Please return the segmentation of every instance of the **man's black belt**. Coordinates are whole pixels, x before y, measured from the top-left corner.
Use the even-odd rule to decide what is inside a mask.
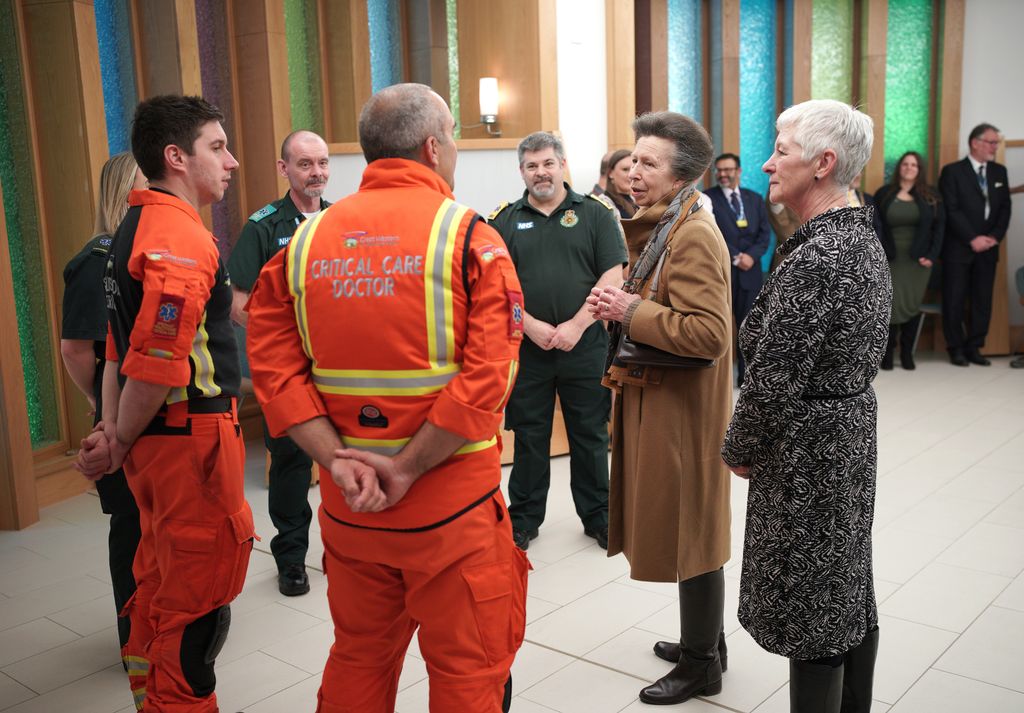
[[[188,413],[193,414],[209,414],[226,413],[232,411],[232,397],[220,396],[216,397],[188,399]]]
[[[187,403],[187,412],[192,415],[228,413],[232,411],[233,397],[219,396],[218,397],[200,398],[189,399]],[[166,421],[167,414],[166,409],[161,409],[139,436],[165,435],[183,436],[192,435],[191,420],[186,420],[185,424],[180,426],[169,426]]]

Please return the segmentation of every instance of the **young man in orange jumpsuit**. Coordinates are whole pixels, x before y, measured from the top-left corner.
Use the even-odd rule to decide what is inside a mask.
[[[291,435],[323,468],[321,522],[330,605],[336,634],[319,693],[318,713],[392,713],[405,651],[416,629],[430,678],[430,710],[437,712],[494,713],[501,710],[511,664],[524,636],[527,560],[512,543],[509,517],[499,488],[500,467],[497,437],[502,411],[515,379],[523,316],[521,288],[501,238],[471,211],[451,200],[456,158],[452,116],[441,98],[424,85],[402,84],[377,92],[363,108],[359,123],[360,141],[368,164],[359,191],[303,225],[287,248],[267,263],[249,301],[248,348],[254,384],[271,433]]]
[[[79,468],[86,474],[123,467],[140,512],[142,535],[133,568],[138,590],[127,606],[132,630],[124,652],[137,709],[148,711],[216,712],[214,660],[225,640],[230,619],[229,602],[241,591],[254,535],[252,514],[244,498],[244,448],[238,425],[236,402],[240,381],[237,345],[229,319],[232,297],[229,279],[212,236],[202,223],[197,209],[222,198],[237,163],[227,148],[220,110],[197,97],[159,96],[142,102],[136,110],[132,133],[132,155],[149,180],[150,189],[129,194],[129,210],[111,244],[104,283],[109,317],[102,424],[84,443]]]

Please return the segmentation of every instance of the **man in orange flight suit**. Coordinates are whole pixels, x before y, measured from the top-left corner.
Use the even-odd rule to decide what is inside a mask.
[[[149,179],[150,190],[131,192],[128,211],[111,244],[104,283],[109,317],[102,423],[84,442],[78,468],[88,475],[123,467],[140,512],[142,534],[133,569],[138,589],[126,606],[131,622],[130,638],[123,652],[137,709],[148,711],[216,712],[214,661],[224,642],[230,620],[229,604],[242,588],[254,535],[252,514],[244,498],[244,449],[236,416],[240,371],[234,332],[230,322],[231,286],[213,237],[203,225],[197,209],[222,198],[237,163],[227,149],[220,110],[197,97],[159,96],[140,103],[133,122],[132,147],[135,160]]]
[[[288,433],[323,468],[321,521],[329,599],[336,634],[319,693],[318,713],[392,713],[405,652],[416,628],[430,678],[430,711],[456,713],[494,713],[501,710],[511,664],[524,636],[527,559],[512,543],[510,522],[501,490],[498,433],[502,410],[513,385],[522,333],[522,295],[513,265],[498,234],[470,210],[452,201],[456,155],[453,118],[443,100],[426,86],[406,83],[379,91],[364,105],[359,122],[360,142],[368,164],[359,190],[303,225],[287,248],[266,264],[249,300],[248,348],[254,385],[272,434]]]

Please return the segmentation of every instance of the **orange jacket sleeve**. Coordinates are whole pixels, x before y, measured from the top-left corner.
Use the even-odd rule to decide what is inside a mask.
[[[136,380],[175,387],[187,385],[191,375],[189,357],[198,330],[203,322],[207,303],[216,278],[219,257],[214,242],[209,236],[185,234],[173,243],[173,252],[167,249],[165,239],[159,248],[150,249],[146,243],[136,244],[128,264],[129,273],[143,283],[143,298],[129,341],[129,348],[121,366],[121,373]]]
[[[428,420],[435,426],[462,436],[471,442],[489,439],[499,430],[503,410],[513,386],[518,367],[518,354],[523,335],[523,300],[521,287],[513,264],[502,239],[494,229],[483,223],[477,223],[471,236],[468,272],[471,294],[471,303],[467,326],[467,336],[463,351],[461,372],[440,393],[428,415]],[[461,274],[461,266],[456,264],[455,275]]]
[[[280,250],[264,267],[252,290],[246,309],[249,315],[247,330],[247,350],[254,389],[272,436],[279,437],[290,427],[328,413],[311,379],[311,364],[303,349],[295,318],[294,304],[287,283],[284,268],[284,260],[288,251]]]

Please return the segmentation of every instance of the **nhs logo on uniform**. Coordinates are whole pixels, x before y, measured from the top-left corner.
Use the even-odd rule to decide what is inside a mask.
[[[288,245],[291,239],[291,235],[287,237],[283,237],[278,239],[278,243],[280,247],[286,246]]]
[[[534,226],[534,221],[528,221],[526,222],[517,222],[517,229],[520,230],[532,229]]]

